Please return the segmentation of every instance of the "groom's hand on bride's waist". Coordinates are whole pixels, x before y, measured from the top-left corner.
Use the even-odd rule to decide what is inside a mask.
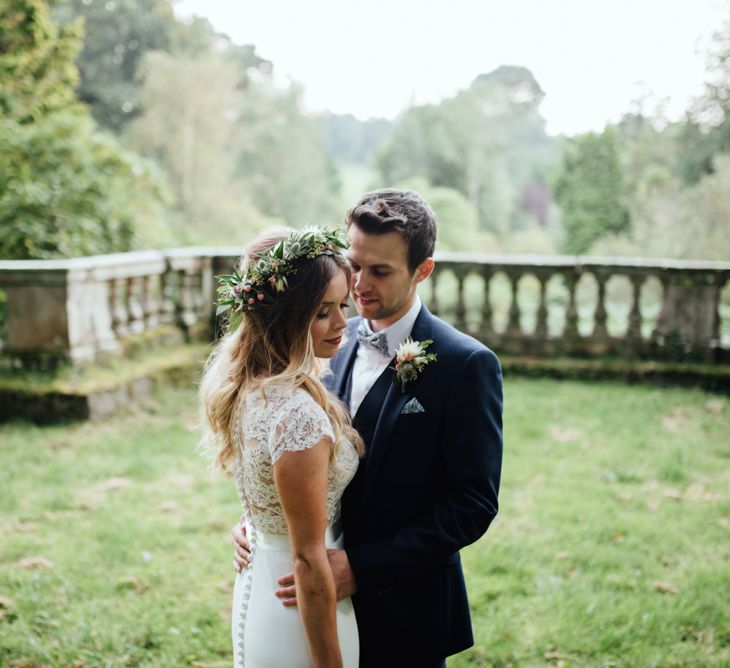
[[[345,550],[336,549],[327,551],[330,564],[335,581],[337,600],[341,600],[350,596],[355,593],[357,588],[355,579]],[[232,541],[234,548],[234,555],[233,566],[235,571],[239,572],[251,565],[250,545],[247,538],[243,518],[231,530]],[[297,606],[294,573],[289,573],[278,579],[279,588],[275,593],[285,606]]]
[[[247,539],[243,518],[233,527],[231,532],[234,549],[234,555],[233,566],[237,573],[250,566],[250,546]]]
[[[355,579],[349,563],[346,551],[341,549],[328,549],[327,554],[334,578],[336,587],[336,597],[338,601],[350,597],[355,593],[357,588]],[[290,607],[297,605],[295,580],[293,573],[288,573],[276,581],[279,587],[275,592],[276,596],[282,601],[283,605]]]

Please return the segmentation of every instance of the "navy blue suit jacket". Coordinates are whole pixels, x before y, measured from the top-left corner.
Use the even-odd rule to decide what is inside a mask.
[[[443,658],[473,645],[468,601],[458,551],[484,534],[497,513],[502,454],[502,375],[497,357],[487,347],[435,317],[423,305],[410,335],[417,341],[434,340],[428,350],[438,355],[404,391],[394,383],[391,363],[366,396],[352,421],[365,440],[366,454],[344,495],[342,511],[345,547],[359,589],[353,598],[360,636],[361,667],[420,666],[438,665]],[[352,369],[358,344],[355,334],[360,317],[348,321],[348,340],[331,364],[330,389],[346,402],[349,397]],[[401,414],[404,406],[415,396],[425,411]]]

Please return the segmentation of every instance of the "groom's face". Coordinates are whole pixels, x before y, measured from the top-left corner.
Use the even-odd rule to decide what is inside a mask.
[[[430,269],[423,276],[423,266],[419,267],[415,272],[411,272],[408,265],[408,249],[407,242],[399,232],[394,231],[379,235],[366,234],[353,223],[348,231],[350,245],[347,256],[352,272],[351,294],[359,314],[370,321],[376,330],[384,329],[404,315],[412,305],[415,298],[417,284],[429,275]]]

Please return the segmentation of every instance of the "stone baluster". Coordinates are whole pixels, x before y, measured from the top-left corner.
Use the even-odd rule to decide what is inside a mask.
[[[641,324],[642,326],[642,316],[640,306],[641,290],[645,277],[641,275],[628,275],[632,286],[632,303],[628,319],[628,325],[626,333],[627,345],[630,350],[637,352],[640,350],[642,341]]]
[[[714,321],[712,327],[712,335],[706,361],[715,361],[715,358],[720,356],[721,352],[721,324],[720,305],[722,292],[727,282],[726,277],[717,277],[717,289],[714,296],[714,302],[713,306],[714,312]]]
[[[457,281],[457,299],[455,309],[455,326],[460,330],[465,332],[467,328],[466,315],[466,307],[464,299],[464,282],[468,272],[467,268],[457,267],[454,271],[455,277]]]
[[[518,302],[518,296],[519,282],[521,275],[518,270],[509,269],[507,273],[511,284],[511,302],[508,314],[508,324],[505,334],[512,336],[520,336],[522,332],[520,321],[520,310]]]
[[[671,273],[662,280],[664,291],[661,310],[657,322],[657,341],[663,349],[664,355],[679,359],[703,359],[709,362],[716,358],[715,346],[720,337],[719,306],[721,285],[726,278],[713,272],[701,275],[682,270]]]
[[[604,339],[608,337],[607,326],[607,312],[605,306],[605,285],[608,277],[601,272],[594,272],[597,284],[597,301],[596,308],[594,312],[594,325],[592,337],[596,339]]]
[[[493,276],[493,272],[491,268],[487,266],[483,268],[482,275],[484,280],[483,299],[479,329],[480,336],[484,339],[488,341],[494,338],[493,317],[493,312],[490,294],[490,286]]]
[[[144,318],[147,329],[151,329],[158,325],[160,321],[161,301],[160,297],[161,287],[161,278],[159,274],[153,274],[142,279],[142,306],[144,314]]]
[[[653,330],[651,336],[652,343],[655,345],[662,345],[664,342],[664,334],[662,331],[662,314],[666,308],[669,295],[669,277],[663,273],[658,276],[661,287],[661,304],[660,313]]]
[[[200,280],[198,304],[199,304],[198,314],[201,321],[209,319],[211,312],[214,313],[214,304],[217,300],[217,293],[213,270],[213,264],[210,257],[200,257],[199,274]],[[215,322],[211,320],[211,325]]]
[[[429,307],[431,311],[434,315],[439,315],[439,307],[437,293],[437,285],[440,274],[440,270],[435,266],[430,278],[431,284],[431,298]]]
[[[111,280],[111,287],[110,291],[111,297],[111,302],[110,307],[112,319],[112,328],[114,333],[117,337],[124,336],[129,333],[129,317],[126,302],[127,280],[124,278],[115,278]]]
[[[722,336],[720,293],[730,277],[730,263],[633,260],[559,257],[548,260],[444,252],[423,296],[431,295],[429,306],[436,314],[444,308],[438,304],[440,272],[455,272],[455,290],[447,301],[454,304],[454,324],[464,330],[475,315],[479,322],[474,335],[498,350],[520,354],[641,355],[650,358],[703,359],[710,363],[727,361],[729,346]],[[172,249],[168,252],[144,251],[127,255],[62,261],[0,261],[0,285],[7,295],[4,347],[13,360],[69,360],[75,365],[86,364],[109,352],[125,351],[129,340],[120,346],[116,340],[137,332],[153,332],[160,322],[179,325],[159,330],[166,340],[186,336],[191,339],[214,334],[215,274],[225,273],[239,251],[212,256],[207,249]],[[608,283],[612,275],[626,275],[631,285],[625,304],[628,315],[625,333],[609,337],[607,327]],[[595,275],[597,294],[590,336],[579,335],[578,282],[584,271]],[[536,306],[534,331],[524,333],[518,296],[520,279],[531,272],[539,282],[539,300]],[[563,276],[567,292],[562,338],[549,330],[548,288],[555,273]],[[647,278],[656,276],[662,285],[661,305],[650,341],[641,335],[646,323],[641,301]],[[497,306],[490,291],[496,270],[505,273],[510,283],[506,330],[495,332],[493,319]],[[468,311],[465,283],[472,273],[483,278],[483,298],[478,316]]]
[[[579,277],[575,270],[569,270],[563,274],[566,288],[568,291],[568,303],[565,315],[565,324],[563,333],[563,337],[569,343],[573,343],[579,338],[578,325],[578,316],[575,293]]]
[[[145,330],[145,313],[140,298],[140,294],[143,282],[143,277],[137,276],[128,278],[127,289],[127,309],[129,317],[129,329],[130,333],[139,333]]]
[[[194,309],[198,319],[200,319],[207,316],[210,304],[209,301],[209,294],[204,294],[203,287],[204,282],[202,272],[202,267],[198,266],[193,273],[193,295]]]
[[[189,329],[196,323],[197,319],[195,311],[195,292],[196,278],[194,272],[186,269],[178,271],[178,298],[176,306],[176,312],[177,320],[181,327],[189,334]]]
[[[161,277],[160,296],[161,300],[160,307],[160,319],[162,323],[172,323],[175,321],[176,307],[175,292],[176,294],[176,287],[175,283],[177,278],[176,272],[168,269]]]
[[[548,312],[546,300],[546,288],[550,275],[539,271],[535,276],[539,282],[539,302],[536,315],[537,320],[536,324],[535,335],[540,339],[546,339],[548,335],[548,324],[547,322]]]

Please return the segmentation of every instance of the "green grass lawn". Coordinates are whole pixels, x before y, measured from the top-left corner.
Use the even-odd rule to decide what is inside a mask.
[[[703,392],[608,384],[506,379],[506,440],[500,514],[485,538],[463,551],[477,645],[449,661],[449,666],[730,666],[730,407],[727,400]],[[11,668],[38,666],[230,666],[229,605],[233,575],[227,531],[240,512],[232,481],[208,472],[196,450],[196,404],[193,390],[164,389],[146,404],[102,423],[40,428],[22,423],[0,426],[0,666]]]

